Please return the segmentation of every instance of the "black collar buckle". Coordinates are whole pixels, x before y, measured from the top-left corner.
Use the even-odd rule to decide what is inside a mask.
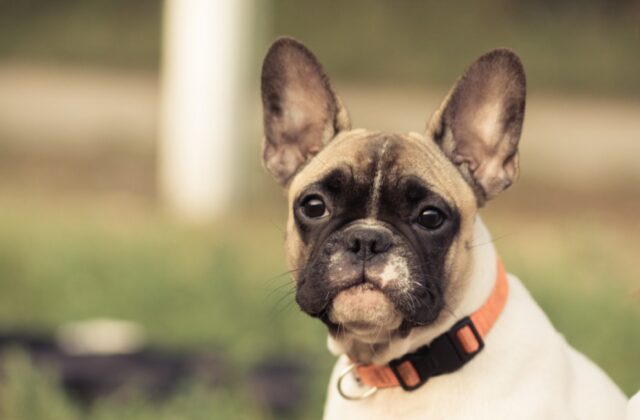
[[[461,368],[484,348],[484,342],[474,323],[468,316],[460,320],[450,329],[436,338],[428,345],[422,347],[412,353],[407,354],[400,358],[392,360],[389,365],[402,388],[406,391],[412,391],[420,387],[431,377],[453,372]],[[471,353],[467,352],[458,338],[458,333],[465,328],[469,328],[478,344],[477,348]],[[416,371],[419,381],[414,380],[408,381],[407,378],[415,378],[415,375],[407,375],[408,370]]]

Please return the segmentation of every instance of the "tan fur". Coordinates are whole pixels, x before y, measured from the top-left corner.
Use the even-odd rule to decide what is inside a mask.
[[[401,152],[403,176],[415,176],[425,181],[433,190],[458,209],[461,216],[461,223],[459,233],[449,249],[446,259],[446,269],[450,283],[445,295],[448,309],[454,311],[467,289],[468,274],[472,268],[469,249],[473,236],[474,222],[477,209],[475,196],[472,190],[460,175],[457,169],[443,153],[435,142],[418,133],[409,133],[402,136],[406,146]],[[347,166],[353,169],[354,178],[365,176],[359,169],[367,166],[374,157],[368,155],[368,142],[382,133],[358,129],[341,133],[297,174],[291,182],[288,196],[290,213],[287,229],[287,242],[286,249],[292,269],[299,268],[307,258],[308,252],[300,239],[294,223],[293,210],[293,203],[298,193],[308,185],[320,179],[333,169],[340,166]],[[371,348],[371,335],[368,331],[361,334],[356,331],[344,330],[338,339],[350,354],[358,354],[365,360],[371,360],[378,354],[382,354],[388,343],[388,337],[394,337],[398,323],[391,323],[387,325],[376,325],[378,347]],[[449,312],[444,311],[434,325],[446,320]],[[393,313],[389,311],[385,315],[393,317]],[[344,318],[350,318],[350,314],[344,314]]]

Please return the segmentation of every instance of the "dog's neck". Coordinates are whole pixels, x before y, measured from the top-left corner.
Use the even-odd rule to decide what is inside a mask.
[[[412,329],[408,335],[401,336],[396,333],[388,332],[380,332],[379,337],[388,337],[387,341],[382,339],[378,342],[371,342],[360,340],[354,336],[344,336],[338,339],[329,334],[328,341],[329,350],[335,355],[348,354],[362,363],[371,363],[382,365],[413,351],[429,343],[436,337],[448,330],[459,320],[465,316],[469,315],[481,307],[491,293],[494,286],[496,274],[496,252],[491,240],[491,235],[478,215],[475,220],[473,239],[467,246],[472,252],[471,268],[467,279],[464,279],[466,291],[459,301],[452,307],[447,307],[433,324],[425,327],[417,327]]]

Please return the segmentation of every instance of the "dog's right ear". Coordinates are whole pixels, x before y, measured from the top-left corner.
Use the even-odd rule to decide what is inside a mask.
[[[332,89],[329,80],[315,56],[302,43],[290,38],[279,38],[271,46],[263,62],[261,81],[261,92],[263,105],[265,138],[263,145],[263,163],[265,167],[283,187],[303,165],[341,131],[351,128],[346,110]]]

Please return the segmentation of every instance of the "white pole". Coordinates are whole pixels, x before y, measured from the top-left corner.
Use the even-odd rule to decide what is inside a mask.
[[[246,26],[247,0],[165,0],[159,141],[159,171],[161,192],[167,205],[182,218],[193,221],[207,220],[220,215],[228,209],[232,196],[234,182],[233,171],[234,150],[238,144],[234,121],[236,101],[239,91],[239,66],[246,44],[242,29],[249,30]]]

